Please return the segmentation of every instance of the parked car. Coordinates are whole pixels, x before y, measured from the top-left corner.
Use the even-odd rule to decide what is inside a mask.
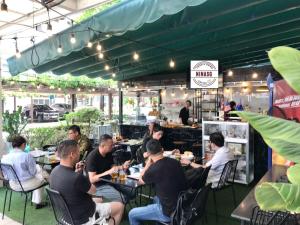
[[[70,104],[62,103],[56,103],[52,105],[51,104],[51,108],[52,108],[57,111],[59,112],[59,116],[62,117],[66,114],[69,114],[67,113],[71,112],[71,106]]]
[[[33,105],[33,120],[40,122],[45,121],[58,121],[59,119],[59,112],[55,110],[49,106],[45,104],[43,105]],[[25,106],[23,112],[25,117],[30,118],[30,106]]]

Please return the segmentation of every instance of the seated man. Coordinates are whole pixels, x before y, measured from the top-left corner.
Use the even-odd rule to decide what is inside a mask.
[[[148,141],[146,147],[149,154],[147,163],[144,169],[141,173],[141,177],[139,181],[142,184],[154,184],[157,195],[154,199],[154,203],[147,206],[132,209],[129,213],[129,219],[130,225],[137,225],[141,224],[141,221],[148,220],[166,222],[170,222],[171,213],[175,210],[179,194],[181,191],[185,190],[186,186],[185,184],[186,182],[185,176],[182,168],[179,162],[174,159],[168,158],[163,156],[163,151],[159,141],[153,139],[153,140]]]
[[[31,154],[24,152],[26,145],[26,141],[24,137],[20,136],[15,136],[12,140],[12,144],[13,150],[8,154],[3,156],[1,163],[7,164],[11,165],[14,169],[25,191],[34,189],[40,186],[46,182],[45,178],[48,178],[48,174],[44,171],[43,171],[39,165],[37,165],[34,159]],[[43,203],[42,204],[43,188],[40,188],[32,192],[32,202],[36,204],[36,209],[41,208],[47,204]],[[21,188],[17,180],[14,180],[14,177],[6,177],[9,181],[10,185],[13,190],[20,191]]]
[[[213,151],[215,151],[215,153],[211,160],[209,161],[204,165],[197,164],[186,159],[181,159],[181,163],[185,165],[189,165],[194,168],[198,168],[200,167],[204,168],[210,166],[211,166],[211,168],[208,175],[207,182],[208,183],[212,183],[212,187],[216,186],[219,180],[223,170],[225,164],[229,161],[234,159],[234,156],[232,152],[224,146],[224,136],[219,132],[215,132],[210,135],[209,140],[209,148]]]
[[[124,196],[117,190],[112,186],[102,181],[101,182],[101,178],[106,178],[110,177],[110,175],[116,171],[123,170],[121,169],[127,170],[129,166],[129,161],[126,161],[123,165],[119,166],[114,166],[113,155],[112,157],[113,141],[110,135],[105,134],[100,137],[99,144],[99,148],[92,151],[89,155],[87,159],[86,168],[88,172],[89,178],[91,183],[96,185],[97,191],[97,195],[102,196],[112,201],[124,202],[125,200]]]
[[[60,143],[57,150],[59,157],[61,158],[60,165],[55,168],[51,173],[50,178],[50,187],[60,193],[65,200],[76,225],[83,224],[89,225],[94,224],[97,219],[96,217],[105,218],[113,217],[116,225],[120,223],[124,209],[122,204],[117,202],[105,203],[95,203],[90,195],[95,195],[96,189],[82,173],[83,163],[78,161],[80,156],[79,147],[76,141],[72,140],[67,140]],[[109,220],[109,224],[114,225],[113,220]]]
[[[79,146],[80,156],[80,158],[82,158],[84,154],[88,154],[92,149],[92,145],[90,141],[87,136],[86,136],[80,132],[80,127],[76,125],[73,125],[69,127],[68,136],[70,140],[78,141],[77,142]],[[85,153],[86,152],[88,153]]]

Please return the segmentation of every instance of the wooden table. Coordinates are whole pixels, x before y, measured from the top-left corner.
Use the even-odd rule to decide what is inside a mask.
[[[252,213],[252,209],[257,205],[254,194],[256,186],[264,182],[287,182],[286,177],[286,175],[287,167],[284,166],[274,165],[273,166],[262,178],[259,182],[249,193],[239,205],[232,213],[231,216],[241,221],[241,225],[242,225],[246,224],[250,222]]]

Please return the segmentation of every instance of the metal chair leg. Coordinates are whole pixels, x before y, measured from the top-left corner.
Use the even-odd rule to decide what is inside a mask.
[[[10,193],[9,206],[8,211],[10,211],[11,205],[12,191],[11,189]]]
[[[216,197],[216,193],[217,192],[213,191],[213,196],[215,209],[216,221],[218,221],[218,215],[217,206]]]
[[[27,201],[28,197],[26,192],[25,195],[25,204],[24,209],[23,220],[22,225],[25,225],[25,217],[26,211]]]
[[[5,194],[4,202],[2,215],[2,219],[4,219],[4,215],[6,203],[6,201],[8,189],[6,189]]]
[[[236,199],[235,190],[233,185],[231,185],[233,198],[234,206],[235,207],[237,207],[237,203]]]

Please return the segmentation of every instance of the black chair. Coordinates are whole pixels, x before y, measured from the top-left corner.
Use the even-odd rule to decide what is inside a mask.
[[[209,166],[205,168],[201,176],[199,183],[199,185],[201,188],[205,186],[207,181],[208,175],[211,168],[211,166]]]
[[[184,203],[182,209],[178,209],[179,203],[179,201],[182,201],[181,196],[185,194],[185,192],[189,192],[189,190],[182,192],[178,199],[177,207],[173,213],[171,215],[171,222],[169,223],[162,222],[158,221],[158,223],[165,225],[171,225],[169,224],[178,225],[182,224],[186,225],[190,225],[193,224],[197,221],[202,220],[206,214],[206,208],[209,192],[211,189],[211,183],[203,187],[203,188],[199,189],[195,195],[195,197],[191,203],[191,204],[186,205]],[[185,213],[181,212],[181,210],[190,212],[190,213],[189,217],[186,217]],[[183,217],[185,218],[180,218]]]
[[[218,182],[217,186],[212,188],[213,194],[214,202],[216,218],[217,220],[218,216],[217,205],[216,198],[216,192],[220,191],[227,188],[231,187],[233,196],[234,206],[236,206],[236,199],[235,192],[233,184],[234,184],[235,175],[238,162],[238,160],[233,160],[229,161],[225,164],[220,178]]]
[[[49,184],[46,182],[33,189],[27,190],[24,189],[20,180],[12,165],[1,163],[0,164],[1,170],[4,176],[7,181],[14,181],[17,185],[18,183],[19,187],[18,190],[14,189],[10,186],[9,182],[7,182],[7,186],[8,190],[21,193],[25,195],[25,203],[24,208],[23,219],[22,224],[24,225],[25,221],[26,209],[28,197],[28,194],[30,194],[34,191],[47,185]],[[5,195],[3,211],[3,216],[5,211],[6,201],[7,195]],[[9,209],[10,207],[10,202],[9,204]]]
[[[47,193],[50,199],[51,204],[53,209],[55,218],[57,223],[60,225],[75,225],[75,224],[72,217],[66,202],[59,192],[49,188],[46,188]]]
[[[12,192],[8,187],[9,183],[7,182],[10,182],[6,179],[5,178],[2,171],[1,166],[0,167],[0,180],[3,184],[3,186],[5,189],[5,200],[7,197],[7,193],[10,192],[10,196],[9,205],[8,211],[10,211],[10,207],[11,203]],[[4,212],[5,208],[6,200],[3,203],[3,208],[2,219],[4,219]]]
[[[257,206],[253,208],[252,214],[250,222],[250,225],[297,225],[297,219],[295,215],[291,214],[288,212],[283,212],[279,211],[275,212],[267,212],[262,210]]]

